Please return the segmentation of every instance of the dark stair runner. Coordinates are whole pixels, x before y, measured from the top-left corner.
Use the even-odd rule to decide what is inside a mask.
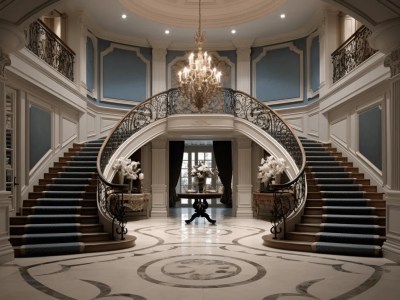
[[[301,141],[304,147],[306,155],[306,171],[308,182],[308,195],[302,222],[296,226],[296,231],[288,234],[288,238],[292,240],[306,240],[313,241],[312,247],[313,251],[320,253],[338,254],[364,256],[381,256],[381,247],[385,239],[385,202],[382,198],[382,194],[376,192],[376,187],[369,185],[369,180],[364,179],[362,174],[359,174],[356,168],[332,148],[318,142],[302,138]]]
[[[49,171],[29,195],[29,199],[24,201],[21,216],[10,218],[10,241],[14,248],[15,256],[36,256],[57,255],[110,250],[105,244],[112,243],[110,235],[103,231],[103,226],[99,224],[96,195],[97,191],[96,176],[97,172],[96,165],[97,156],[103,140],[98,140],[81,144],[76,144]],[[125,248],[126,246],[118,247],[114,249]],[[130,246],[134,246],[132,240]]]

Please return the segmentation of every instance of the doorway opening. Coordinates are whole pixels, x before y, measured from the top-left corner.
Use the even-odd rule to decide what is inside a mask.
[[[180,177],[176,189],[176,193],[186,193],[192,191],[197,191],[197,181],[195,177],[191,176],[191,171],[194,166],[198,166],[201,162],[213,170],[214,175],[205,179],[206,188],[205,189],[211,192],[220,192],[223,187],[218,175],[213,148],[213,142],[210,140],[186,140],[184,150]],[[192,207],[195,199],[181,198],[175,207]],[[208,198],[209,207],[224,207],[223,203],[220,202],[221,198]]]

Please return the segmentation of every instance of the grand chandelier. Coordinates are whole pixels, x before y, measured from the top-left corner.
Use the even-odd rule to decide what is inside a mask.
[[[178,72],[178,81],[182,95],[186,98],[199,110],[205,105],[209,103],[214,95],[219,92],[221,85],[221,79],[222,73],[212,66],[212,58],[207,52],[203,52],[202,47],[205,40],[205,32],[202,32],[201,23],[201,0],[199,0],[199,22],[198,29],[194,38],[197,48],[197,53],[192,52],[188,58],[188,65]]]

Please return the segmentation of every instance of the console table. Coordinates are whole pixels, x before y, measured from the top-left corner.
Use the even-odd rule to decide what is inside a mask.
[[[133,212],[145,212],[147,218],[149,217],[150,209],[149,203],[150,201],[150,194],[148,193],[134,194],[128,193],[124,193],[122,198],[121,199],[121,194],[111,194],[108,198],[107,200],[111,202],[112,201],[123,201],[123,205],[126,209],[128,213],[130,211]]]
[[[195,208],[195,214],[194,212],[189,220],[185,220],[186,224],[190,224],[195,218],[200,217],[205,217],[211,224],[215,224],[216,220],[210,218],[210,216],[205,212],[208,207],[208,204],[207,199],[217,198],[221,198],[223,194],[219,193],[179,193],[176,195],[180,198],[195,199],[195,201],[193,205],[194,210]]]
[[[271,217],[272,215],[271,211],[272,211],[274,204],[274,194],[272,193],[253,193],[252,205],[253,209],[253,216],[257,218],[266,217]]]

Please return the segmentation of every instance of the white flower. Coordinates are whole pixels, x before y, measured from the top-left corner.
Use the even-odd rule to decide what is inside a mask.
[[[199,178],[203,178],[210,177],[214,174],[211,168],[208,167],[205,163],[201,161],[200,160],[199,165],[194,165],[191,170],[191,176]]]
[[[261,158],[261,164],[259,167],[259,172],[257,177],[259,180],[260,178],[263,183],[268,181],[276,175],[283,173],[286,167],[285,160],[281,158],[276,159],[274,156],[270,156],[266,158],[268,159]]]
[[[139,167],[140,163],[141,162],[131,161],[132,160],[125,158],[121,157],[116,160],[116,162],[112,168],[114,170],[121,171],[123,175],[129,179],[136,180],[138,177],[141,170]]]

